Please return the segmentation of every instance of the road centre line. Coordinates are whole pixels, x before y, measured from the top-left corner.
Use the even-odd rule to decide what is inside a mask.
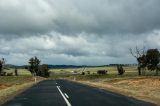
[[[57,85],[57,88],[64,99],[66,103],[68,106],[72,106],[68,100],[67,99],[62,92],[59,85],[58,87]]]
[[[65,97],[69,99],[69,97],[65,92],[64,95],[67,96]]]

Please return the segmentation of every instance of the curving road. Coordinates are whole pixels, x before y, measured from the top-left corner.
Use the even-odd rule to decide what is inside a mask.
[[[156,106],[153,104],[149,103],[131,98],[118,94],[112,92],[106,91],[96,88],[81,84],[69,81],[63,80],[45,80],[47,81],[43,81],[35,85],[29,89],[19,95],[12,100],[7,102],[8,103],[3,104],[3,106]]]

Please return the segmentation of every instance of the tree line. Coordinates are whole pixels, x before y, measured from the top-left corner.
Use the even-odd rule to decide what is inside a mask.
[[[28,70],[28,72],[29,70],[33,77],[34,76],[49,77],[50,76],[49,69],[47,64],[41,64],[43,65],[39,64],[42,62],[36,57],[37,56],[30,58],[28,62],[30,64],[26,67],[24,67]],[[3,69],[8,69],[10,68],[6,68],[5,65],[6,60],[3,58],[1,59],[0,60],[0,76],[11,76],[14,74],[12,72],[8,73],[4,72]],[[16,77],[17,75],[18,77],[18,70],[16,66],[14,72]]]
[[[145,48],[141,49],[138,49],[138,47],[136,47],[134,52],[133,49],[130,49],[130,53],[133,54],[131,55],[135,57],[138,63],[138,68],[137,66],[138,70],[138,75],[142,75],[143,74],[141,73],[146,71],[146,68],[151,71],[155,71],[155,75],[158,75],[158,73],[160,70],[160,53],[158,49],[151,49],[145,50]]]
[[[50,75],[49,70],[49,69],[47,64],[40,65],[40,61],[41,62],[36,56],[31,58],[30,57],[28,64],[29,62],[29,67],[28,68],[32,75],[35,76],[49,77],[49,73]]]

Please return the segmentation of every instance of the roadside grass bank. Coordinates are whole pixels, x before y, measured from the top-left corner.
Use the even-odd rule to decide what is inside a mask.
[[[0,105],[1,105],[9,100],[10,100],[15,97],[15,96],[19,94],[25,90],[30,87],[35,83],[33,82],[29,82],[24,84],[19,85],[15,85],[11,87],[9,87],[5,89],[0,90]]]
[[[35,84],[35,80],[34,77],[28,76],[0,76],[0,105],[15,97],[17,95],[21,93],[22,92]],[[42,80],[44,80],[44,78],[38,77],[37,76],[37,81],[36,83]]]

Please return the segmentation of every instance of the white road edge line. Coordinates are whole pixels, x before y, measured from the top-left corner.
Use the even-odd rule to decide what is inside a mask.
[[[64,95],[61,90],[59,86],[57,86],[57,88],[64,99],[68,106],[72,106],[65,96]]]
[[[65,97],[69,99],[69,97],[65,92],[64,95],[67,96]]]

